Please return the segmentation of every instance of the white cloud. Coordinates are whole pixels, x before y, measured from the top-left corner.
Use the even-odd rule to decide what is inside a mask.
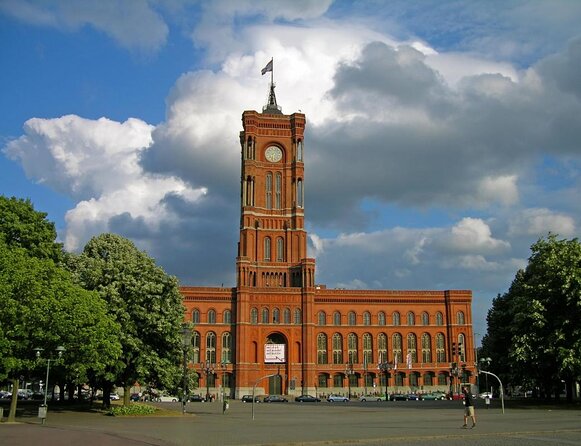
[[[506,250],[510,248],[511,243],[493,238],[490,228],[485,222],[480,219],[465,217],[451,229],[450,233],[443,237],[442,244],[446,244],[449,250],[460,253],[466,252],[487,253],[492,253]]]
[[[486,177],[481,180],[478,192],[479,197],[486,203],[490,203],[499,202],[504,205],[507,206],[515,204],[518,200],[519,195],[517,185],[517,175],[505,175],[507,176],[491,177]]]
[[[563,237],[571,237],[575,236],[576,232],[575,220],[571,216],[549,210],[545,208],[533,208],[524,210],[515,215],[510,222],[508,233],[511,237],[526,236],[530,236],[541,237],[545,236],[550,232],[558,234]]]

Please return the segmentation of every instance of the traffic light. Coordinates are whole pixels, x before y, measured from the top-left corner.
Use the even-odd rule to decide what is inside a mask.
[[[456,343],[452,343],[452,355],[455,356],[456,356]]]

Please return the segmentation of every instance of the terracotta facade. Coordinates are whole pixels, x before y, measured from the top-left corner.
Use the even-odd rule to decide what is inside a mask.
[[[234,288],[181,287],[187,312],[185,318],[195,326],[193,367],[200,372],[200,391],[218,395],[223,391],[231,397],[238,398],[255,390],[256,394],[364,394],[423,392],[434,390],[456,391],[459,382],[474,382],[474,351],[471,312],[472,293],[466,290],[421,291],[359,290],[329,289],[315,282],[315,260],[307,257],[307,233],[305,229],[304,164],[308,156],[304,140],[305,115],[301,113],[285,115],[280,112],[271,86],[271,97],[263,112],[245,111],[242,116],[243,129],[240,133],[241,153],[241,193],[240,235],[236,262],[237,282]]]

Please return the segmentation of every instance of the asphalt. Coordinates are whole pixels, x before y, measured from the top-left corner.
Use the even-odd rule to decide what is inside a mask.
[[[497,401],[487,410],[483,404],[476,407],[477,425],[474,429],[462,429],[463,406],[457,401],[427,401],[347,403],[285,403],[253,405],[232,400],[229,410],[223,415],[221,403],[188,403],[186,415],[182,415],[179,403],[156,403],[162,410],[159,415],[134,417],[111,417],[98,410],[83,411],[51,406],[44,426],[36,416],[37,406],[28,404],[19,412],[16,423],[0,422],[0,445],[85,446],[157,445],[162,446],[198,445],[279,445],[447,445],[505,446],[536,445],[564,446],[581,445],[581,411],[577,407],[527,406],[507,405],[504,414]]]

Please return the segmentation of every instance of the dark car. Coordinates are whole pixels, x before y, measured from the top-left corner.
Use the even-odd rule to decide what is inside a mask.
[[[192,394],[194,395],[190,395],[189,400],[191,402],[205,402],[205,400],[202,396],[197,394]]]
[[[411,393],[407,395],[407,400],[412,400],[416,401],[420,400],[420,396],[417,394]]]
[[[295,398],[295,402],[318,402],[322,401],[320,399],[310,395],[301,395]]]
[[[390,400],[393,401],[406,401],[409,399],[407,394],[393,394],[390,396]]]
[[[263,400],[264,403],[285,402],[288,402],[288,399],[284,398],[283,396],[277,395],[268,395],[270,396],[265,396]]]
[[[136,402],[141,400],[141,397],[139,393],[132,393],[130,396],[130,401]]]
[[[243,396],[241,399],[242,402],[247,403],[251,403],[252,401],[252,395],[243,395]],[[259,395],[254,397],[254,402],[258,403],[261,402]]]

